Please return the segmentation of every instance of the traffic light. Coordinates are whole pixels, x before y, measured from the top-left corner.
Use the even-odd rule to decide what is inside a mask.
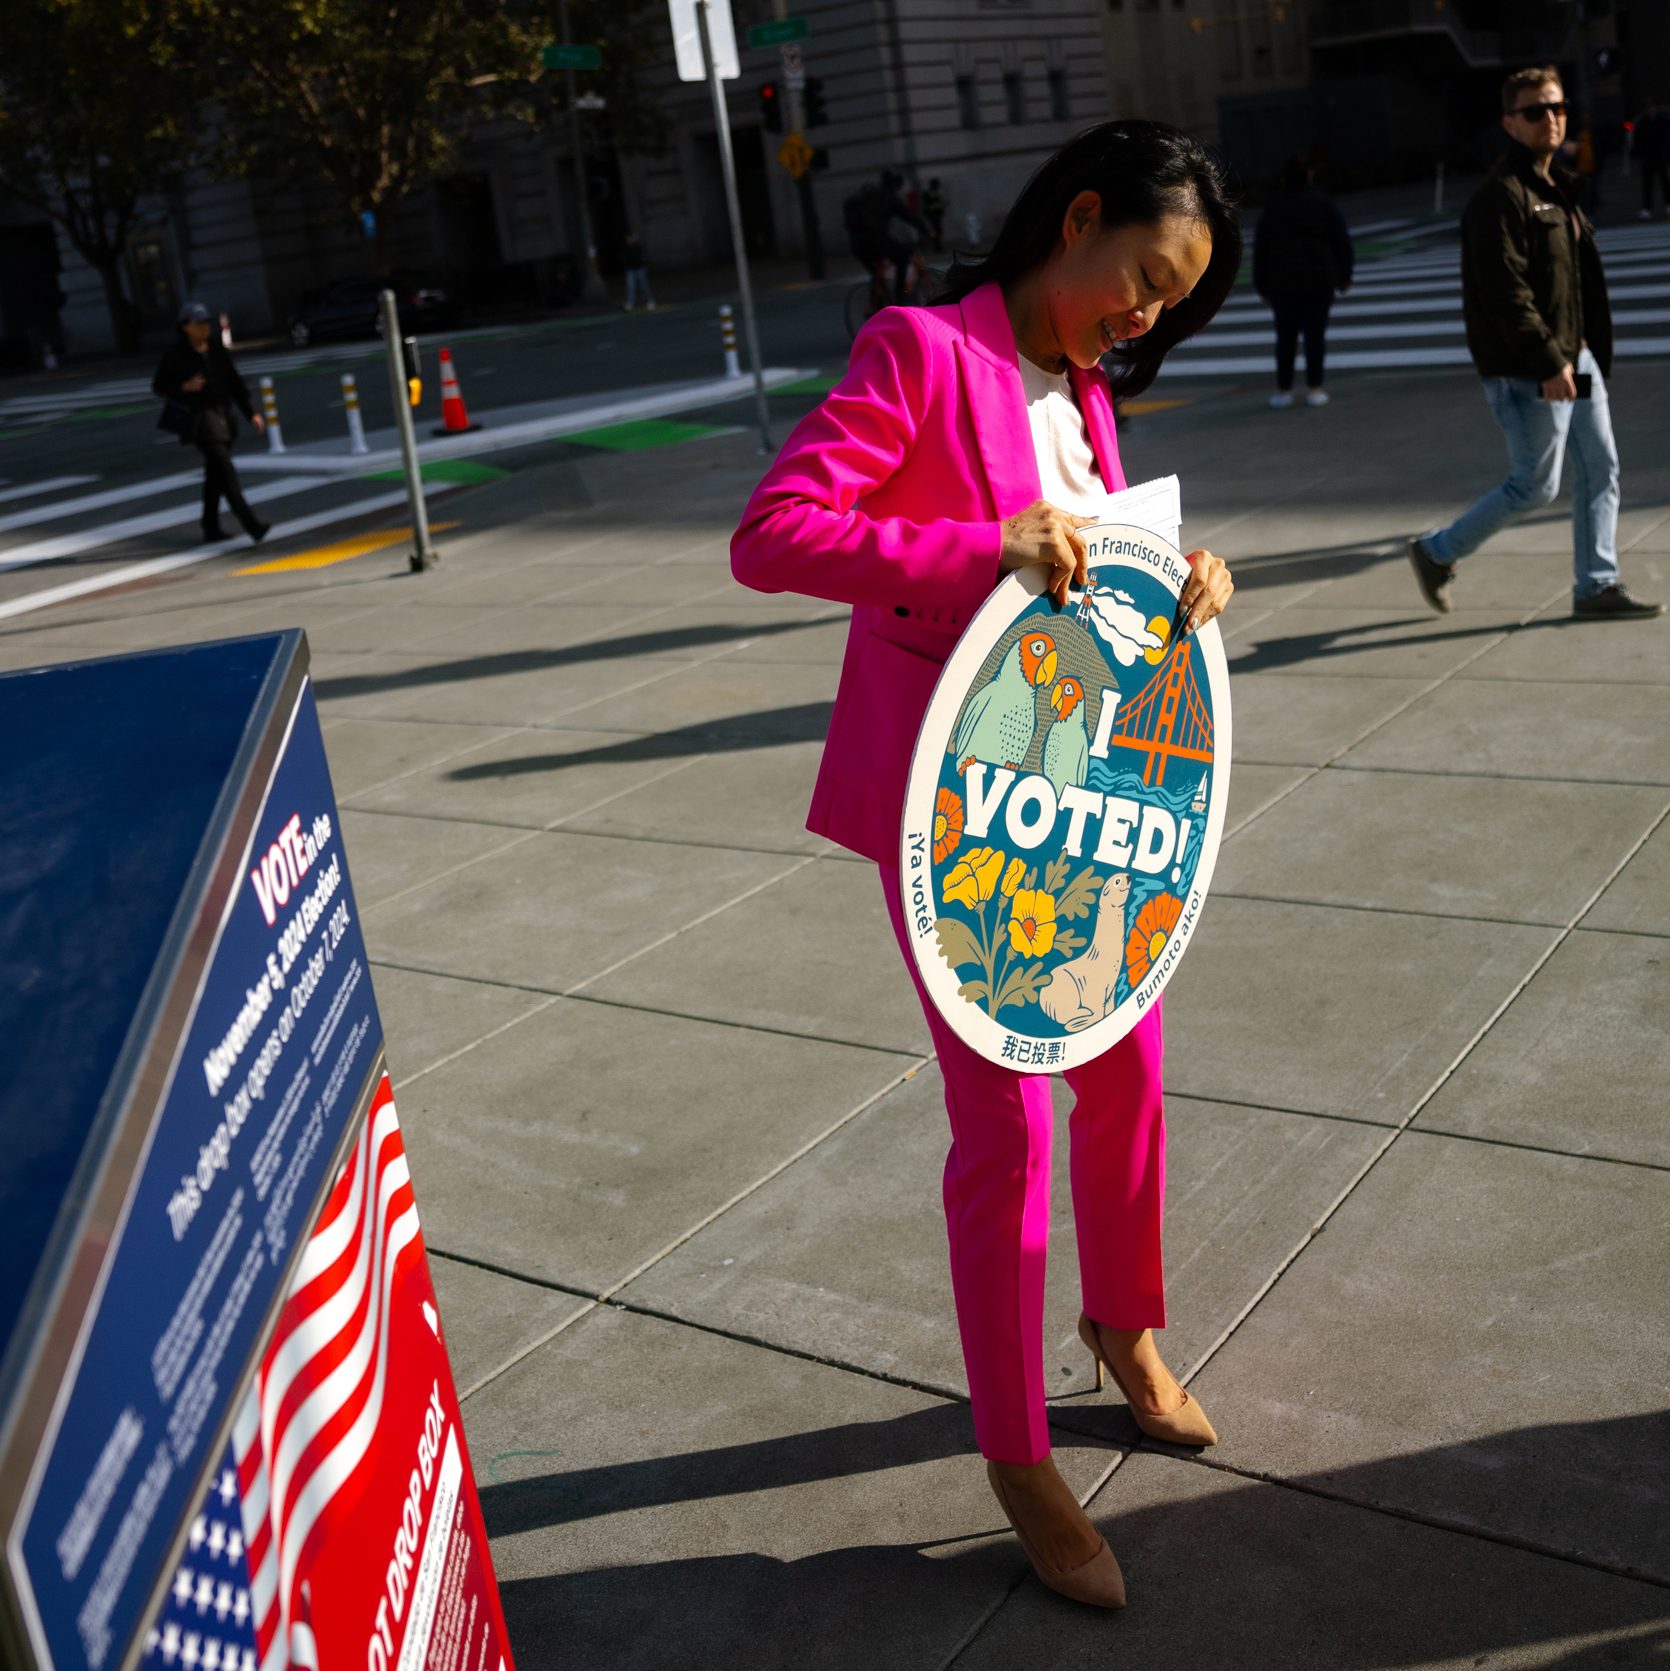
[[[784,130],[783,108],[778,85],[775,81],[767,81],[761,85],[758,91],[761,127],[767,132],[781,134]]]
[[[822,78],[808,75],[805,80],[803,92],[804,125],[808,128],[824,125],[828,119],[823,93]]]

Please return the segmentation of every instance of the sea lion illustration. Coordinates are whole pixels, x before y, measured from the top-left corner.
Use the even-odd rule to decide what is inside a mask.
[[[1056,967],[1038,1000],[1044,1013],[1071,1032],[1083,1031],[1113,1010],[1125,939],[1125,910],[1132,882],[1128,872],[1119,872],[1109,878],[1100,891],[1098,915],[1089,945],[1080,955]]]

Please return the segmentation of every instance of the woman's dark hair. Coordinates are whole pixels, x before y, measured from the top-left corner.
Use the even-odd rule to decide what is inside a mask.
[[[1045,263],[1060,239],[1067,208],[1082,191],[1096,191],[1101,197],[1101,226],[1154,225],[1175,214],[1198,221],[1210,236],[1212,250],[1207,269],[1186,300],[1161,312],[1152,329],[1114,349],[1105,362],[1114,396],[1130,399],[1152,384],[1169,349],[1201,330],[1223,305],[1240,267],[1242,235],[1222,167],[1195,138],[1164,123],[1134,119],[1106,122],[1083,132],[1046,161],[1022,189],[988,254],[975,261],[959,256],[948,277],[944,300],[957,301],[988,281],[1010,284]]]

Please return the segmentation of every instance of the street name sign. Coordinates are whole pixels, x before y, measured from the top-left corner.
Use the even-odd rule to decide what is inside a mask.
[[[553,43],[544,46],[541,51],[542,66],[547,69],[565,69],[586,71],[599,69],[601,64],[601,51],[596,45]]]
[[[805,39],[809,33],[808,20],[804,17],[792,17],[750,25],[747,31],[748,45],[752,48],[762,48]]]

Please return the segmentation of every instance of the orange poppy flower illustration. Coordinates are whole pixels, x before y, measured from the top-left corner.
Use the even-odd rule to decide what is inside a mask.
[[[946,902],[956,901],[971,910],[986,904],[993,896],[1003,869],[1006,856],[1003,851],[987,847],[970,850],[952,869],[942,882],[942,895]]]
[[[1003,878],[1000,889],[1004,897],[1013,898],[1026,871],[1026,865],[1020,858],[1012,860]]]
[[[933,860],[936,864],[944,861],[959,846],[964,826],[964,808],[961,798],[950,788],[941,785],[938,792],[933,827]]]
[[[1159,958],[1181,914],[1182,901],[1167,893],[1161,893],[1147,901],[1140,909],[1126,942],[1125,955],[1129,981],[1133,986],[1139,984]]]
[[[1047,953],[1053,945],[1056,933],[1056,902],[1053,895],[1043,890],[1021,889],[1013,895],[1009,928],[1010,945],[1015,952],[1026,957],[1038,957]]]

